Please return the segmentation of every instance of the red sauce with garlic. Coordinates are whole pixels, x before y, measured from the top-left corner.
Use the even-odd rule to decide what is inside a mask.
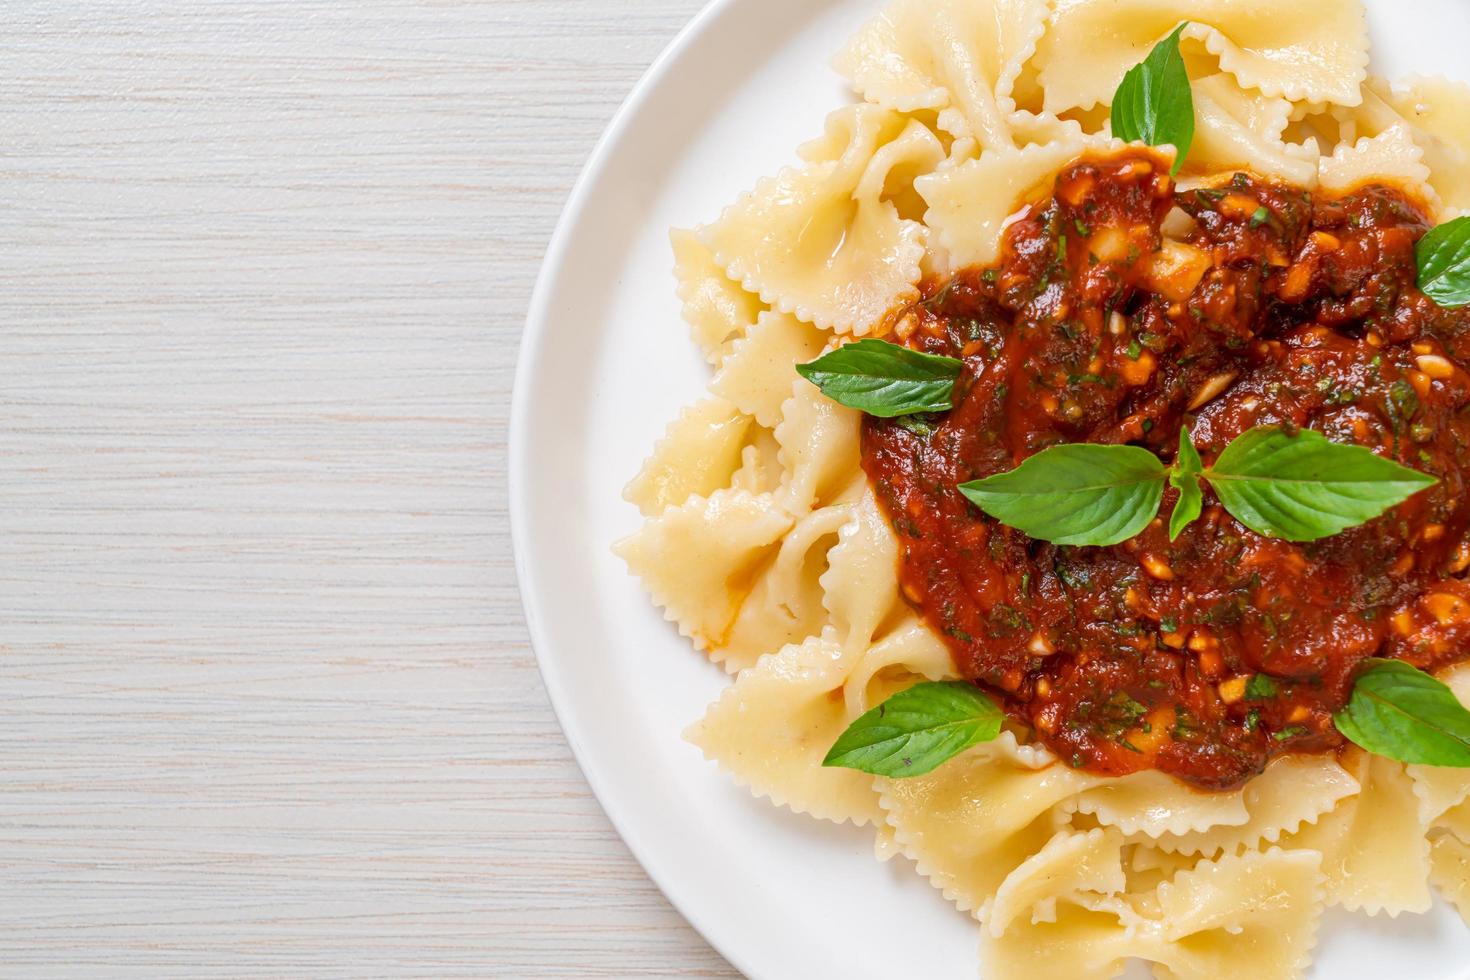
[[[1393,188],[1369,186],[1335,200],[1245,175],[1218,189],[1178,191],[1159,157],[1138,150],[1075,162],[1056,181],[1054,196],[1031,206],[1007,230],[1000,264],[926,285],[923,300],[894,316],[891,340],[965,361],[951,413],[865,422],[863,464],[902,542],[903,591],[948,642],[960,673],[991,691],[1053,751],[1074,766],[1115,774],[1155,767],[1208,789],[1238,786],[1282,752],[1335,750],[1344,743],[1332,724],[1364,657],[1395,657],[1429,670],[1462,659],[1470,647],[1470,494],[1465,483],[1470,414],[1470,311],[1443,310],[1417,291],[1414,245],[1431,224],[1420,204]],[[1160,518],[1136,538],[1114,547],[1058,547],[999,524],[965,501],[956,485],[1005,471],[1050,445],[1067,442],[1134,443],[1172,460],[1182,426],[1189,428],[1207,466],[1232,439],[1255,425],[1315,428],[1334,441],[1365,445],[1442,481],[1371,523],[1314,543],[1296,544],[1256,535],[1231,518],[1206,489],[1205,515],[1171,544],[1164,524],[1178,494],[1167,489]]]

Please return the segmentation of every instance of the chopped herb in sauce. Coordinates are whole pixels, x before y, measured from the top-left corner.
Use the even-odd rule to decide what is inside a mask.
[[[1274,698],[1278,691],[1277,685],[1273,679],[1265,674],[1257,673],[1251,677],[1246,686],[1245,693],[1246,698],[1253,700],[1262,700]]]

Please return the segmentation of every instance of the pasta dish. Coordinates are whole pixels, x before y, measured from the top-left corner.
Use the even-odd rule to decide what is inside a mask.
[[[646,522],[616,549],[677,629],[733,679],[686,737],[754,794],[813,818],[872,827],[880,860],[902,855],[976,923],[986,980],[1115,977],[1135,957],[1168,979],[1304,977],[1325,907],[1388,916],[1428,911],[1436,890],[1470,921],[1470,710],[1470,426],[1470,108],[1470,87],[1432,78],[1401,84],[1369,76],[1367,33],[1359,0],[895,0],[843,46],[833,62],[855,93],[785,171],[762,180],[709,224],[671,234],[683,315],[713,371],[706,396],[675,419],[625,494]]]

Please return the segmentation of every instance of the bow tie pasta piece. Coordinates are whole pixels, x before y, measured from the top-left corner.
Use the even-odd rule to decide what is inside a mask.
[[[1436,835],[1431,844],[1431,881],[1447,901],[1454,906],[1466,923],[1470,926],[1470,845],[1452,834]]]
[[[1466,802],[1452,808],[1439,816],[1434,822],[1433,829],[1437,830],[1441,829],[1452,833],[1464,842],[1470,843],[1470,802]]]
[[[822,767],[822,759],[850,722],[840,691],[851,661],[833,633],[827,633],[763,658],[753,667],[741,673],[732,686],[684,736],[759,797],[821,819],[862,825],[881,821],[872,776],[851,769]]]
[[[830,626],[846,650],[866,651],[873,635],[898,604],[898,544],[870,492],[858,501],[825,507],[800,519],[786,535],[774,560],[757,573],[755,583],[742,603],[724,642],[710,649],[711,658],[733,673],[749,667],[765,654],[813,636]]]
[[[1408,128],[1418,143],[1418,135],[1403,114],[1386,100],[1371,79],[1363,86],[1363,100],[1354,107],[1332,106],[1323,106],[1316,115],[1333,119],[1338,126],[1336,143],[1353,143],[1361,139],[1380,135],[1396,125],[1402,125]]]
[[[996,740],[968,750],[927,775],[900,780],[878,779],[881,802],[903,851],[950,901],[981,918],[1002,882],[1019,864],[1040,851],[1063,825],[1055,806],[1102,779],[1050,761],[1035,769],[1037,754],[1020,750],[1013,734],[1004,731]]]
[[[954,268],[992,264],[1000,257],[1002,232],[1008,218],[1018,210],[1018,202],[1034,191],[1051,185],[1060,169],[1088,149],[1121,146],[1117,141],[1074,141],[984,153],[981,157],[919,179],[915,184],[929,207],[925,219]]]
[[[1181,871],[1191,870],[1203,861],[1215,859],[1163,850],[1150,843],[1129,844],[1124,864],[1125,871],[1128,881],[1128,907],[1143,917],[1157,919],[1159,915],[1157,888],[1160,884],[1173,878]]]
[[[735,341],[732,349],[710,385],[711,392],[724,398],[768,428],[775,429],[782,420],[783,405],[791,396],[797,376],[794,365],[815,359],[827,347],[829,336],[788,314],[768,312],[762,314],[744,338]]]
[[[1425,823],[1421,822],[1411,780],[1399,762],[1354,751],[1343,759],[1362,787],[1359,795],[1345,799],[1338,807],[1284,840],[1283,846],[1311,849],[1322,853],[1328,903],[1372,915],[1428,911],[1431,901],[1427,883],[1429,860]]]
[[[1330,811],[1342,800],[1359,792],[1358,781],[1331,756],[1287,755],[1272,761],[1262,773],[1241,788],[1242,801],[1249,815],[1247,822],[1239,825],[1222,824],[1187,835],[1162,835],[1152,840],[1146,835],[1140,839],[1165,852],[1176,852],[1211,857],[1222,852],[1233,853],[1242,848],[1256,849],[1262,842],[1277,843],[1284,833],[1292,833]]]
[[[1024,62],[1031,57],[1044,29],[1049,0],[898,0],[869,22],[834,60],[834,66],[866,100],[902,112],[937,111],[939,126],[957,138],[971,137],[985,148],[1009,145],[1011,136],[1006,117],[1016,108],[1010,92]]]
[[[1339,144],[1353,137],[1339,116],[1343,107],[1309,103],[1292,103],[1287,127],[1281,138],[1290,145],[1316,148],[1319,154],[1329,153]]]
[[[900,625],[872,646],[862,657],[851,673],[845,687],[849,713],[853,717],[859,716],[921,678],[933,681],[954,679],[958,677],[948,648],[921,619],[911,614]]]
[[[861,414],[824,397],[819,389],[792,373],[788,390],[792,393],[781,409],[781,420],[775,429],[783,475],[778,498],[784,507],[795,514],[805,513],[820,504],[829,503],[844,497],[866,483],[860,463]]]
[[[1122,863],[1123,837],[1115,831],[1096,828],[1087,832],[1065,830],[1058,833],[1038,852],[1017,866],[1006,878],[997,891],[986,926],[992,936],[1001,937],[1014,922],[1024,920],[1030,924],[1056,921],[1059,902],[1082,905],[1092,895],[1113,895],[1123,892],[1127,883]]]
[[[1056,114],[1109,102],[1125,74],[1184,21],[1190,21],[1183,38],[1199,42],[1243,86],[1294,101],[1330,102],[1355,106],[1368,61],[1368,39],[1363,10],[1358,0],[1057,0],[1049,28],[1041,40],[1036,56],[1046,111]]]
[[[1422,824],[1431,825],[1452,810],[1460,807],[1470,796],[1470,770],[1448,767],[1409,765],[1406,770],[1413,780],[1413,790],[1419,802],[1419,814]],[[1470,706],[1470,665],[1462,664],[1440,675],[1440,679],[1448,686],[1462,704]]]
[[[1362,102],[1354,107],[1328,107],[1328,118],[1336,120],[1340,135],[1331,155],[1320,159],[1320,175],[1324,189],[1340,193],[1372,179],[1407,186],[1435,207],[1442,203],[1437,192],[1441,184],[1453,193],[1458,193],[1458,182],[1467,180],[1462,169],[1466,151],[1453,146],[1418,128],[1371,84],[1364,85]],[[1435,151],[1441,169],[1438,174],[1430,167],[1431,151]]]
[[[1423,159],[1430,172],[1429,182],[1448,209],[1458,212],[1470,209],[1470,85],[1442,78],[1420,79],[1402,87],[1393,86],[1381,79],[1373,79],[1366,85],[1363,106],[1341,112],[1360,135],[1375,136],[1400,121],[1408,126],[1415,144],[1423,150]]]
[[[1123,972],[1125,961],[1136,954],[1139,944],[1115,912],[1094,910],[1070,903],[1060,903],[1057,913],[1051,921],[1016,922],[999,938],[983,932],[980,949],[981,973],[985,980],[1038,980],[1042,978],[1066,978],[1070,980],[1112,980]]]
[[[715,264],[713,255],[699,240],[696,231],[673,229],[669,235],[675,258],[674,273],[678,284],[677,294],[682,303],[682,314],[696,343],[710,363],[718,366],[730,352],[734,341],[745,335],[765,307],[756,295],[744,291],[738,282],[731,279]]]
[[[786,170],[776,177],[761,181],[700,234],[723,271],[777,309],[828,330],[861,335],[870,331],[890,309],[917,298],[926,229],[916,220],[903,216],[893,200],[905,194],[913,178],[936,168],[946,157],[939,138],[918,122],[869,104],[843,108],[829,117],[826,144],[843,146],[839,156]]]
[[[685,409],[669,426],[638,474],[624,491],[624,498],[638,506],[644,517],[652,517],[695,496],[707,496],[717,490],[728,487],[743,463],[747,436],[754,420],[723,399],[711,397]]]
[[[1289,121],[1290,103],[1283,98],[1266,96],[1256,90],[1243,90],[1229,74],[1219,73],[1195,82],[1193,86],[1196,116],[1196,131],[1186,166],[1193,170],[1218,171],[1241,167],[1308,187],[1316,183],[1319,153],[1315,144],[1288,144],[1281,140]]]
[[[741,453],[741,465],[730,481],[732,488],[745,490],[756,495],[775,492],[781,485],[783,474],[779,459],[780,448],[771,429],[754,424]]]
[[[798,644],[821,632],[830,623],[821,578],[840,539],[839,532],[853,521],[856,508],[852,503],[820,509],[801,518],[782,540],[775,558],[758,573],[722,643],[709,649],[710,658],[732,673],[751,667],[763,656],[791,644]]]
[[[1132,956],[1158,964],[1157,975],[1175,980],[1257,980],[1261,977],[1300,977],[1308,964],[1321,911],[1319,854],[1273,849],[1201,863],[1191,870],[1182,871],[1157,888],[1157,916],[1147,920],[1131,912],[1128,906],[1089,908],[1063,900],[1053,922],[1018,920],[1000,936],[985,933],[980,953],[986,980],[1032,980],[1039,977],[1065,977],[1069,980],[1110,980],[1122,972],[1124,961]]]
[[[1301,977],[1308,966],[1323,905],[1319,855],[1313,852],[1272,849],[1202,863],[1158,887],[1162,941],[1148,958],[1166,967],[1176,980],[1256,980],[1261,977]]]
[[[1108,139],[1111,124],[1105,109],[1097,113],[1080,114],[1082,118],[1062,118],[1044,112],[1018,111],[1011,116],[1010,121],[1018,146],[1044,145],[1059,143],[1075,143],[1090,137]]]
[[[1219,827],[1242,827],[1250,821],[1243,790],[1208,793],[1197,792],[1185,784],[1157,770],[1145,770],[1103,781],[1080,795],[1073,805],[1076,812],[1089,815],[1105,826],[1114,827],[1130,837],[1158,838],[1167,835],[1175,837]]]
[[[1423,162],[1424,151],[1415,144],[1406,124],[1399,122],[1375,136],[1362,138],[1355,143],[1339,145],[1332,154],[1321,158],[1319,169],[1320,188],[1329,193],[1344,193],[1365,183],[1382,182],[1406,184],[1424,194],[1433,208],[1438,204],[1428,183],[1430,172]]]
[[[885,822],[879,822],[875,827],[874,853],[875,859],[881,863],[886,863],[896,857],[901,855],[901,850],[897,843],[895,833],[892,827]]]
[[[823,602],[845,650],[861,654],[868,650],[880,626],[897,608],[899,600],[899,543],[871,491],[866,489],[855,509],[853,519],[840,529],[838,543],[828,555],[828,569],[820,578]]]
[[[695,497],[649,521],[637,532],[617,543],[614,548],[668,619],[701,650],[721,645],[745,598],[756,570],[766,561],[794,522],[769,496],[757,496],[741,490],[719,490],[707,498]]]

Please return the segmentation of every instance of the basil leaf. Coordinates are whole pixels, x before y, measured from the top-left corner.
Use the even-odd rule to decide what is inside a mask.
[[[1365,661],[1367,669],[1358,676],[1348,705],[1334,716],[1335,727],[1348,739],[1370,752],[1403,762],[1450,767],[1470,767],[1470,714],[1445,684],[1405,662],[1372,658]]]
[[[901,778],[924,775],[971,746],[994,739],[1000,733],[1003,713],[991,699],[973,685],[959,681],[919,683],[896,694],[856,719],[839,737],[823,761],[824,766],[850,768],[881,776]]]
[[[1455,308],[1470,304],[1470,215],[1438,226],[1422,237],[1415,248],[1419,272],[1418,283],[1419,289],[1442,307]]]
[[[1123,445],[1068,444],[1051,447],[1027,459],[1014,470],[958,486],[965,496],[991,517],[1032,537],[1064,545],[1112,545],[1138,534],[1158,514],[1167,470],[1155,455],[1141,448]]]
[[[1187,428],[1181,427],[1179,451],[1170,475],[1170,484],[1180,493],[1171,516],[1169,532],[1171,541],[1175,540],[1186,526],[1201,516],[1203,503],[1200,476],[1203,470],[1202,461],[1193,443]]]
[[[1193,140],[1195,129],[1195,116],[1190,82],[1180,50],[1181,33],[1189,25],[1185,21],[1167,38],[1156,45],[1144,61],[1127,72],[1116,92],[1111,108],[1112,135],[1126,141],[1141,141],[1153,146],[1174,145],[1177,155],[1171,173],[1177,174],[1184,162]]]
[[[1276,427],[1261,427],[1249,430],[1233,441],[1204,474],[1228,512],[1255,533],[1295,541],[1308,541],[1326,537],[1371,520],[1416,493],[1438,482],[1436,478],[1400,465],[1359,446],[1333,443],[1315,431],[1302,430],[1292,435]]]
[[[845,406],[879,417],[887,418],[921,412],[943,411],[952,408],[953,387],[964,366],[958,359],[914,351],[902,346],[878,339],[867,339],[843,345],[811,362],[795,366],[797,372],[820,389],[825,396]]]

